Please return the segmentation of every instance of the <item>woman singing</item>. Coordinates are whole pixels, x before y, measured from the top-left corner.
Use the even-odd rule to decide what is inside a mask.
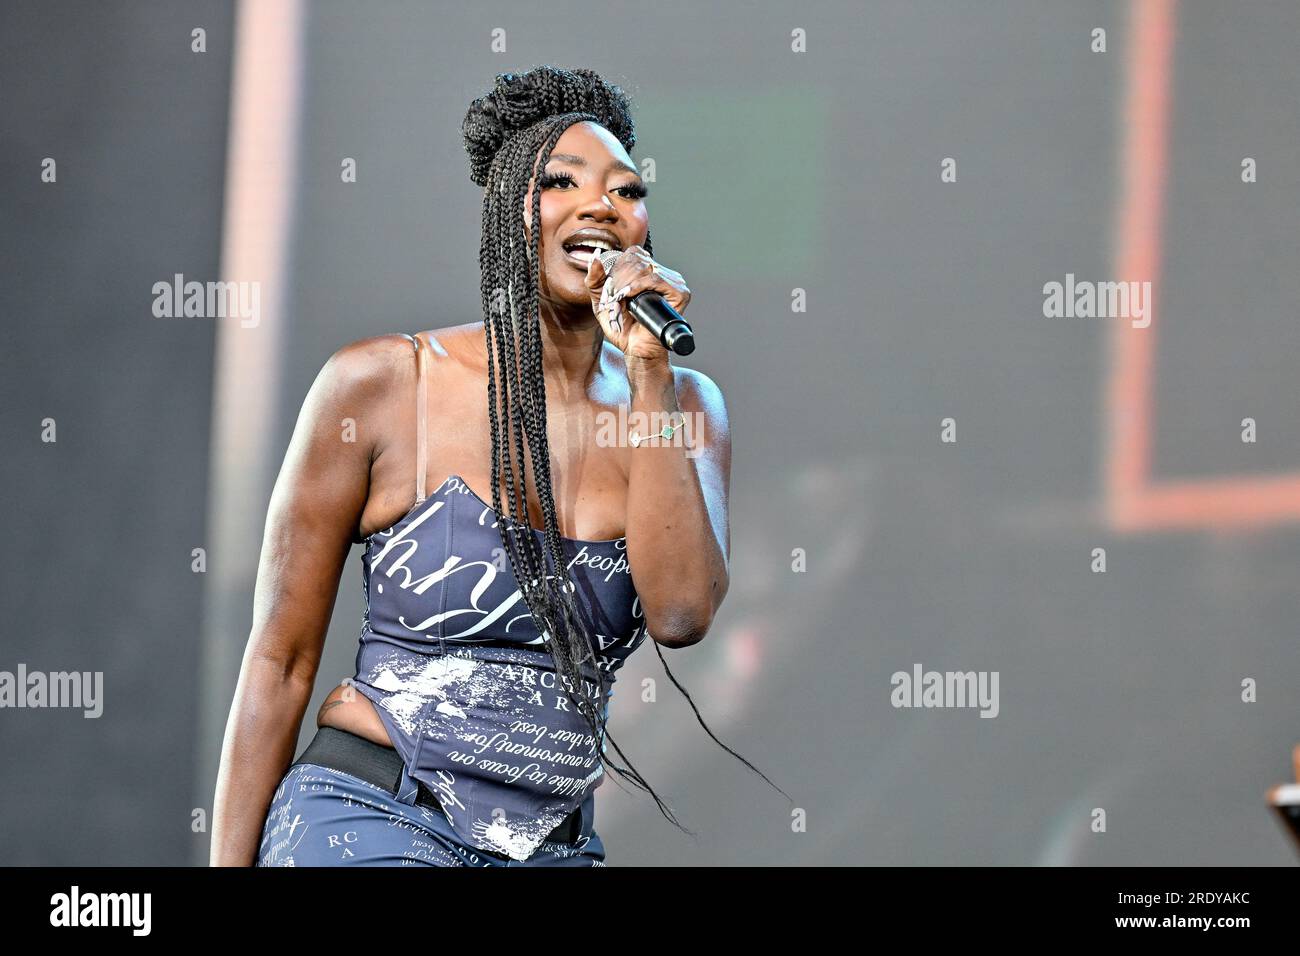
[[[680,825],[639,772],[608,757],[606,725],[615,672],[648,634],[658,646],[685,647],[703,639],[728,588],[730,446],[724,398],[708,376],[672,365],[669,352],[622,304],[649,289],[684,314],[692,297],[682,275],[652,260],[644,183],[629,156],[636,135],[625,95],[592,72],[546,68],[498,76],[493,91],[473,102],[462,126],[473,182],[484,188],[480,259],[483,320],[419,333],[377,336],[341,348],[323,367],[306,398],[272,496],[256,586],[254,621],[224,742],[214,808],[213,865],[604,865],[605,849],[594,828],[594,794],[608,766],[649,793],[670,822]],[[362,543],[365,608],[354,676],[332,691],[317,714],[318,733],[303,754],[292,760],[301,721],[311,695],[343,565],[352,543]],[[620,251],[608,275],[596,254]]]

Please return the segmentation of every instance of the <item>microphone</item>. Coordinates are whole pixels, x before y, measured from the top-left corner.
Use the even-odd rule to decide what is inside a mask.
[[[633,298],[624,300],[623,305],[640,323],[650,330],[667,349],[679,355],[689,355],[696,349],[693,330],[683,317],[663,299],[661,294],[653,290],[644,290]],[[621,250],[608,250],[600,254],[600,260],[608,276],[611,272],[613,264],[621,254]]]

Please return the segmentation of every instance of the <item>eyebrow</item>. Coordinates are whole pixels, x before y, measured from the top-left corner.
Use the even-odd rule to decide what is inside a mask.
[[[550,156],[550,160],[562,162],[581,167],[586,167],[589,165],[584,157],[574,154],[554,153]],[[613,165],[613,167],[633,174],[639,176],[639,171],[634,167],[620,161],[616,161]]]

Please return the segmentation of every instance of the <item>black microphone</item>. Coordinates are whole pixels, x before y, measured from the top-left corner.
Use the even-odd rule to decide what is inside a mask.
[[[661,294],[653,290],[644,290],[633,298],[623,301],[623,307],[653,334],[668,349],[679,355],[689,355],[696,349],[693,330],[683,317],[664,300]],[[607,275],[611,274],[613,263],[622,255],[622,250],[607,250],[600,254],[600,260]]]

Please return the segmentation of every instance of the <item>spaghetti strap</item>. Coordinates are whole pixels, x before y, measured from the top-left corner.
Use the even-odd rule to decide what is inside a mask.
[[[427,445],[427,404],[428,378],[426,370],[426,355],[428,348],[417,334],[408,336],[413,340],[416,357],[417,385],[417,445],[416,468],[417,473],[416,494],[416,505],[422,503],[426,497]]]

